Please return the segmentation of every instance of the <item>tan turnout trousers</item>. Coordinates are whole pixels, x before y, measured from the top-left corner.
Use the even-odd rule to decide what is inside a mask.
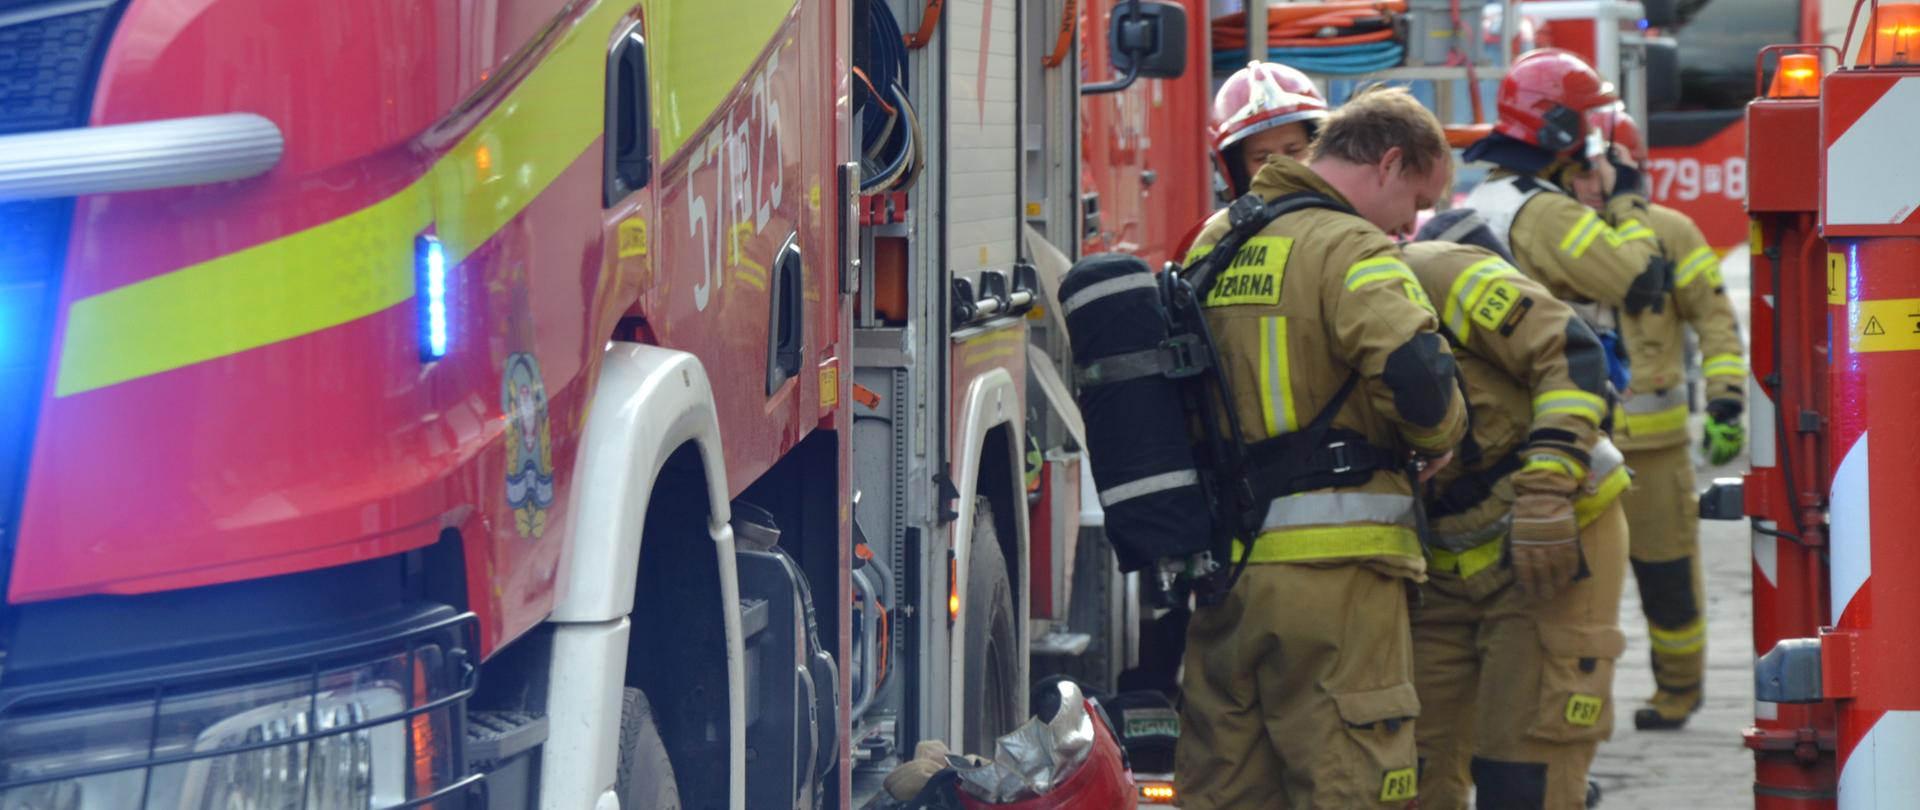
[[[1510,584],[1476,601],[1468,596],[1459,577],[1435,571],[1425,585],[1412,632],[1418,691],[1423,708],[1417,726],[1422,771],[1421,810],[1464,810],[1477,783],[1482,807],[1536,807],[1555,810],[1584,808],[1588,768],[1600,742],[1610,736],[1614,721],[1613,670],[1625,644],[1617,621],[1627,563],[1627,522],[1617,500],[1581,531],[1580,542],[1591,575],[1544,602],[1531,601]]]
[[[1181,806],[1193,810],[1224,808],[1404,808],[1416,797],[1418,781],[1413,723],[1421,708],[1413,686],[1406,579],[1356,564],[1251,563],[1222,605],[1197,609],[1189,626],[1176,770]]]

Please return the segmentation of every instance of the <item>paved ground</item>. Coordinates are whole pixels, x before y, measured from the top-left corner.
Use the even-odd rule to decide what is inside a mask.
[[[1630,644],[1617,672],[1615,687],[1619,713],[1613,738],[1603,746],[1592,772],[1605,794],[1604,808],[1684,808],[1688,810],[1752,810],[1752,756],[1742,745],[1740,732],[1753,719],[1751,635],[1751,539],[1746,522],[1702,521],[1701,542],[1708,594],[1708,669],[1705,705],[1684,730],[1673,732],[1639,732],[1632,727],[1631,712],[1653,690],[1646,629],[1633,580],[1629,576],[1620,618]],[[1746,255],[1742,248],[1722,264],[1728,287],[1745,324],[1748,292]],[[1747,465],[1743,457],[1718,469],[1696,462],[1698,483],[1703,489],[1712,478],[1739,475]]]
[[[1708,583],[1709,662],[1705,705],[1684,730],[1673,732],[1640,732],[1632,727],[1631,712],[1653,690],[1645,625],[1631,576],[1622,606],[1622,623],[1630,644],[1617,672],[1615,686],[1619,714],[1613,739],[1604,745],[1591,773],[1605,791],[1605,808],[1685,808],[1689,810],[1751,810],[1752,756],[1741,743],[1740,730],[1752,722],[1751,617],[1751,543],[1745,523],[1702,522],[1702,552]],[[1730,474],[1725,469],[1700,471],[1702,487],[1711,474]]]

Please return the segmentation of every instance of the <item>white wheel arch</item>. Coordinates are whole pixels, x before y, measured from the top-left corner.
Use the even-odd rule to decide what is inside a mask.
[[[718,561],[726,646],[729,713],[729,807],[744,810],[745,721],[743,651],[738,610],[738,582],[722,445],[712,389],[701,362],[691,354],[637,343],[613,342],[608,345],[589,405],[569,501],[570,534],[560,565],[555,606],[550,618],[556,634],[549,707],[549,737],[542,761],[542,807],[557,810],[595,806],[614,785],[617,764],[621,691],[627,651],[628,617],[632,610],[648,503],[662,467],[675,451],[691,442],[702,458],[710,510],[707,529]]]
[[[974,509],[987,435],[995,427],[1006,426],[1011,445],[1007,449],[1009,482],[1024,481],[1024,415],[1017,386],[1007,370],[995,368],[971,380],[963,402],[953,481],[959,493],[956,509],[958,516],[951,527],[955,560],[955,590],[964,597],[967,592]],[[1015,622],[1018,638],[1015,706],[1017,719],[1024,720],[1028,712],[1030,584],[1029,530],[1024,498],[1011,498],[1015,532],[1016,558],[1006,561],[1015,574]],[[963,605],[950,633],[948,745],[958,751],[966,711],[963,682],[967,611]],[[992,752],[968,752],[990,756]]]

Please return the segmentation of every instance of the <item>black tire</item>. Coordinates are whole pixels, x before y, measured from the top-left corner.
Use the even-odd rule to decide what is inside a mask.
[[[1013,730],[1023,718],[1018,716],[1018,655],[1015,605],[1007,564],[1000,547],[991,504],[983,497],[976,504],[968,567],[968,581],[964,605],[967,617],[964,656],[964,719],[961,740],[965,752],[992,757],[995,739]]]
[[[650,706],[644,694],[637,688],[624,688],[621,716],[621,741],[615,788],[622,810],[678,810],[682,807],[672,767]]]

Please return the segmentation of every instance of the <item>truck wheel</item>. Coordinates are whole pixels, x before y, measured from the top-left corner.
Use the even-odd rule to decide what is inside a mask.
[[[963,751],[991,758],[995,739],[1013,730],[1022,718],[1016,717],[1017,642],[1014,601],[1007,564],[999,544],[991,504],[983,497],[976,505],[969,557],[965,607],[967,614],[965,645]]]
[[[644,694],[637,688],[625,688],[623,695],[621,717],[621,741],[615,788],[622,810],[678,810],[682,807],[671,765],[650,706]]]

